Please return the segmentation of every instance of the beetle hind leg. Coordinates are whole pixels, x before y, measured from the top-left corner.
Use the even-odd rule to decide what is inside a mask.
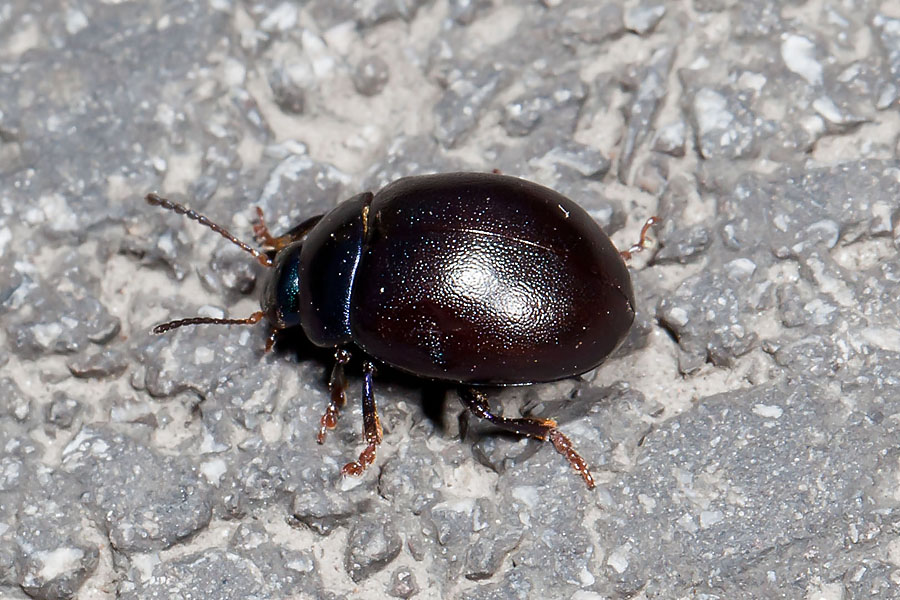
[[[594,481],[586,462],[575,449],[568,437],[557,428],[557,424],[554,420],[528,417],[514,418],[506,418],[492,413],[485,394],[473,388],[460,388],[458,392],[462,403],[469,412],[505,430],[537,439],[543,441],[550,441],[558,452],[563,455],[572,467],[582,478],[590,490],[595,486]]]
[[[367,360],[362,367],[364,372],[362,402],[364,440],[367,444],[365,449],[361,452],[357,461],[348,463],[342,468],[342,475],[361,476],[366,468],[374,462],[376,453],[376,447],[381,443],[383,436],[383,430],[377,412],[373,388],[374,365]]]

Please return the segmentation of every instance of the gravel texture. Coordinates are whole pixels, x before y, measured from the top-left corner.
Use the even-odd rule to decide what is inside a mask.
[[[900,3],[881,1],[663,0],[300,0],[114,1],[8,0],[0,12],[0,598],[431,599],[792,598],[796,599],[900,598],[900,146]],[[324,445],[316,444],[317,423],[326,405],[330,355],[297,343],[264,355],[265,327],[201,327],[153,337],[153,324],[184,316],[246,316],[255,310],[262,268],[212,232],[142,201],[150,190],[188,203],[243,238],[252,238],[253,206],[261,206],[275,232],[409,173],[494,169],[551,186],[583,205],[622,249],[635,242],[644,220],[659,214],[653,248],[631,261],[639,314],[628,340],[603,366],[577,380],[494,392],[491,401],[506,412],[555,417],[591,465],[599,485],[590,492],[550,445],[510,437],[463,415],[453,393],[409,379],[378,376],[375,387],[386,434],[374,466],[360,479],[342,479],[339,468],[361,450],[358,365],[350,363],[350,405]]]

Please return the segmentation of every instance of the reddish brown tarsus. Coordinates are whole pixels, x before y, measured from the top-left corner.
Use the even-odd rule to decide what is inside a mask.
[[[653,216],[648,218],[641,230],[639,241],[628,249],[620,252],[620,254],[625,261],[630,260],[634,254],[645,249],[648,237],[648,233],[650,228],[660,223],[661,219],[657,216]]]

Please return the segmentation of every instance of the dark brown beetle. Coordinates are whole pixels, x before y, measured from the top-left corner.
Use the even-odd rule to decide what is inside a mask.
[[[591,488],[595,484],[587,465],[552,419],[503,417],[492,413],[480,386],[504,386],[548,382],[581,374],[598,366],[623,340],[634,319],[634,295],[624,259],[642,248],[655,217],[645,223],[639,243],[621,254],[592,218],[572,201],[544,186],[500,174],[454,173],[402,178],[376,193],[363,193],[275,238],[267,231],[260,208],[254,231],[264,251],[257,251],[196,212],[151,193],[146,201],[185,215],[213,229],[271,268],[261,299],[262,310],[244,319],[189,318],[158,325],[155,334],[194,324],[254,324],[265,318],[272,329],[267,349],[271,349],[276,333],[303,334],[315,345],[335,349],[335,364],[330,379],[331,401],[322,418],[317,441],[322,444],[327,430],[335,427],[339,411],[346,401],[344,368],[354,351],[364,355],[362,406],[366,447],[356,461],[343,466],[343,474],[359,475],[373,462],[382,434],[373,392],[375,361],[420,377],[455,384],[467,410],[503,429],[553,443]]]

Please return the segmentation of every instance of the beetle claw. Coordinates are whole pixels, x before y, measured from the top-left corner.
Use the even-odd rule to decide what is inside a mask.
[[[272,351],[275,344],[278,331],[276,328],[271,328],[271,329],[267,338],[265,348],[265,353],[267,354]]]
[[[373,364],[368,361],[362,366],[364,371],[362,405],[364,432],[364,439],[368,446],[361,452],[357,461],[348,463],[342,468],[342,475],[361,476],[367,467],[374,462],[376,454],[376,448],[381,442],[383,438],[383,430],[377,412],[373,388],[373,376],[375,369]]]
[[[358,477],[362,475],[368,466],[374,462],[376,455],[376,443],[371,443],[360,453],[358,461],[350,462],[344,465],[341,471],[343,476],[351,476]]]
[[[576,472],[579,473],[589,489],[595,488],[595,482],[586,462],[574,448],[569,438],[560,431],[554,428],[548,434],[549,439],[557,451],[564,456]]]

